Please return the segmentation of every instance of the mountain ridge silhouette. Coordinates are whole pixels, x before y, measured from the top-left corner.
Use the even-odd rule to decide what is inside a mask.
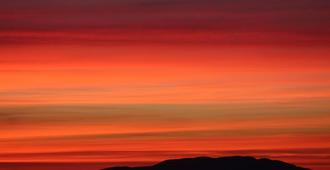
[[[253,157],[247,156],[233,156],[231,157],[224,157],[216,158],[204,157],[188,158],[167,160],[163,161],[152,166],[138,167],[116,167],[101,169],[104,170],[310,170],[310,169],[299,167],[295,165],[280,161],[276,160],[273,160],[265,158],[257,159]]]

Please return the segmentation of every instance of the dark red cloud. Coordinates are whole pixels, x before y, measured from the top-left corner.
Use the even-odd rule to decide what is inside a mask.
[[[96,41],[116,43],[135,43],[139,42],[144,43],[150,42],[155,43],[195,43],[248,44],[319,44],[329,44],[330,29],[329,14],[330,2],[323,0],[300,0],[282,1],[276,0],[266,1],[258,0],[246,1],[238,0],[234,1],[224,0],[220,1],[212,0],[201,1],[173,0],[163,0],[159,1],[143,0],[108,1],[102,0],[86,1],[70,0],[48,1],[34,0],[28,1],[18,0],[0,2],[0,31],[1,43],[38,42],[69,42]]]

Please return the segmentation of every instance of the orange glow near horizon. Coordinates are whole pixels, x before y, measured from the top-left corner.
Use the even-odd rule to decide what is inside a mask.
[[[55,47],[44,45],[32,45],[17,51],[11,46],[2,47],[5,57],[1,64],[1,129],[0,146],[3,153],[0,157],[0,162],[68,162],[83,162],[87,163],[106,162],[113,162],[134,165],[127,162],[144,162],[148,164],[165,159],[182,157],[231,155],[230,151],[237,150],[236,154],[246,154],[258,157],[269,157],[320,169],[316,164],[328,164],[320,155],[325,153],[314,153],[314,149],[330,149],[328,133],[330,120],[328,103],[330,94],[330,65],[327,57],[330,52],[325,48],[305,47],[305,51],[297,47],[228,47],[196,46],[193,51],[188,51],[189,46],[155,46],[148,52],[148,46],[122,46],[112,47],[60,45]],[[272,150],[262,153],[244,152],[247,150]],[[295,154],[297,150],[307,150],[305,154]],[[119,157],[113,156],[113,152],[121,152]],[[45,53],[49,58],[42,57]],[[133,154],[125,151],[135,151]]]

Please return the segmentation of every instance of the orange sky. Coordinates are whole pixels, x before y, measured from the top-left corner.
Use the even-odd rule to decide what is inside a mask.
[[[234,4],[228,0],[219,1],[207,0],[211,5],[194,0],[188,5],[184,0],[162,1],[107,1],[100,0],[80,2],[76,0],[40,1],[8,0],[0,3],[0,21],[5,24],[0,26],[0,148],[0,162],[53,162],[82,162],[93,163],[104,162],[135,165],[171,158],[199,156],[248,155],[278,159],[321,170],[330,167],[330,126],[330,61],[328,9],[329,5],[326,1],[294,0],[287,2],[272,0],[272,7],[259,0]],[[52,170],[48,167],[41,170]]]
[[[1,108],[1,162],[154,162],[164,159],[191,156],[207,155],[211,156],[232,155],[227,151],[238,150],[237,154],[245,154],[270,157],[320,169],[329,163],[323,158],[328,156],[329,152],[315,154],[313,149],[329,149],[329,127],[330,119],[328,106],[330,91],[330,66],[328,58],[330,50],[324,47],[241,46],[230,47],[202,45],[198,46],[182,45],[139,45],[103,46],[93,45],[44,45],[26,45],[1,47]],[[283,150],[280,152],[248,153],[244,150]],[[122,156],[115,156],[110,151],[137,151],[133,155],[122,152]],[[154,150],[157,156],[145,153]],[[307,150],[302,154],[293,152]],[[73,155],[69,152],[84,153]]]

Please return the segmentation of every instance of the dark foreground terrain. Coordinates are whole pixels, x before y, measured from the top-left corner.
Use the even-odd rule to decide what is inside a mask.
[[[105,170],[309,170],[305,168],[299,167],[294,165],[279,161],[267,159],[263,158],[264,159],[258,159],[251,157],[240,157],[235,157],[210,158],[206,157],[192,158],[173,160],[169,160],[161,162],[153,166],[143,167],[117,167],[102,169]]]

